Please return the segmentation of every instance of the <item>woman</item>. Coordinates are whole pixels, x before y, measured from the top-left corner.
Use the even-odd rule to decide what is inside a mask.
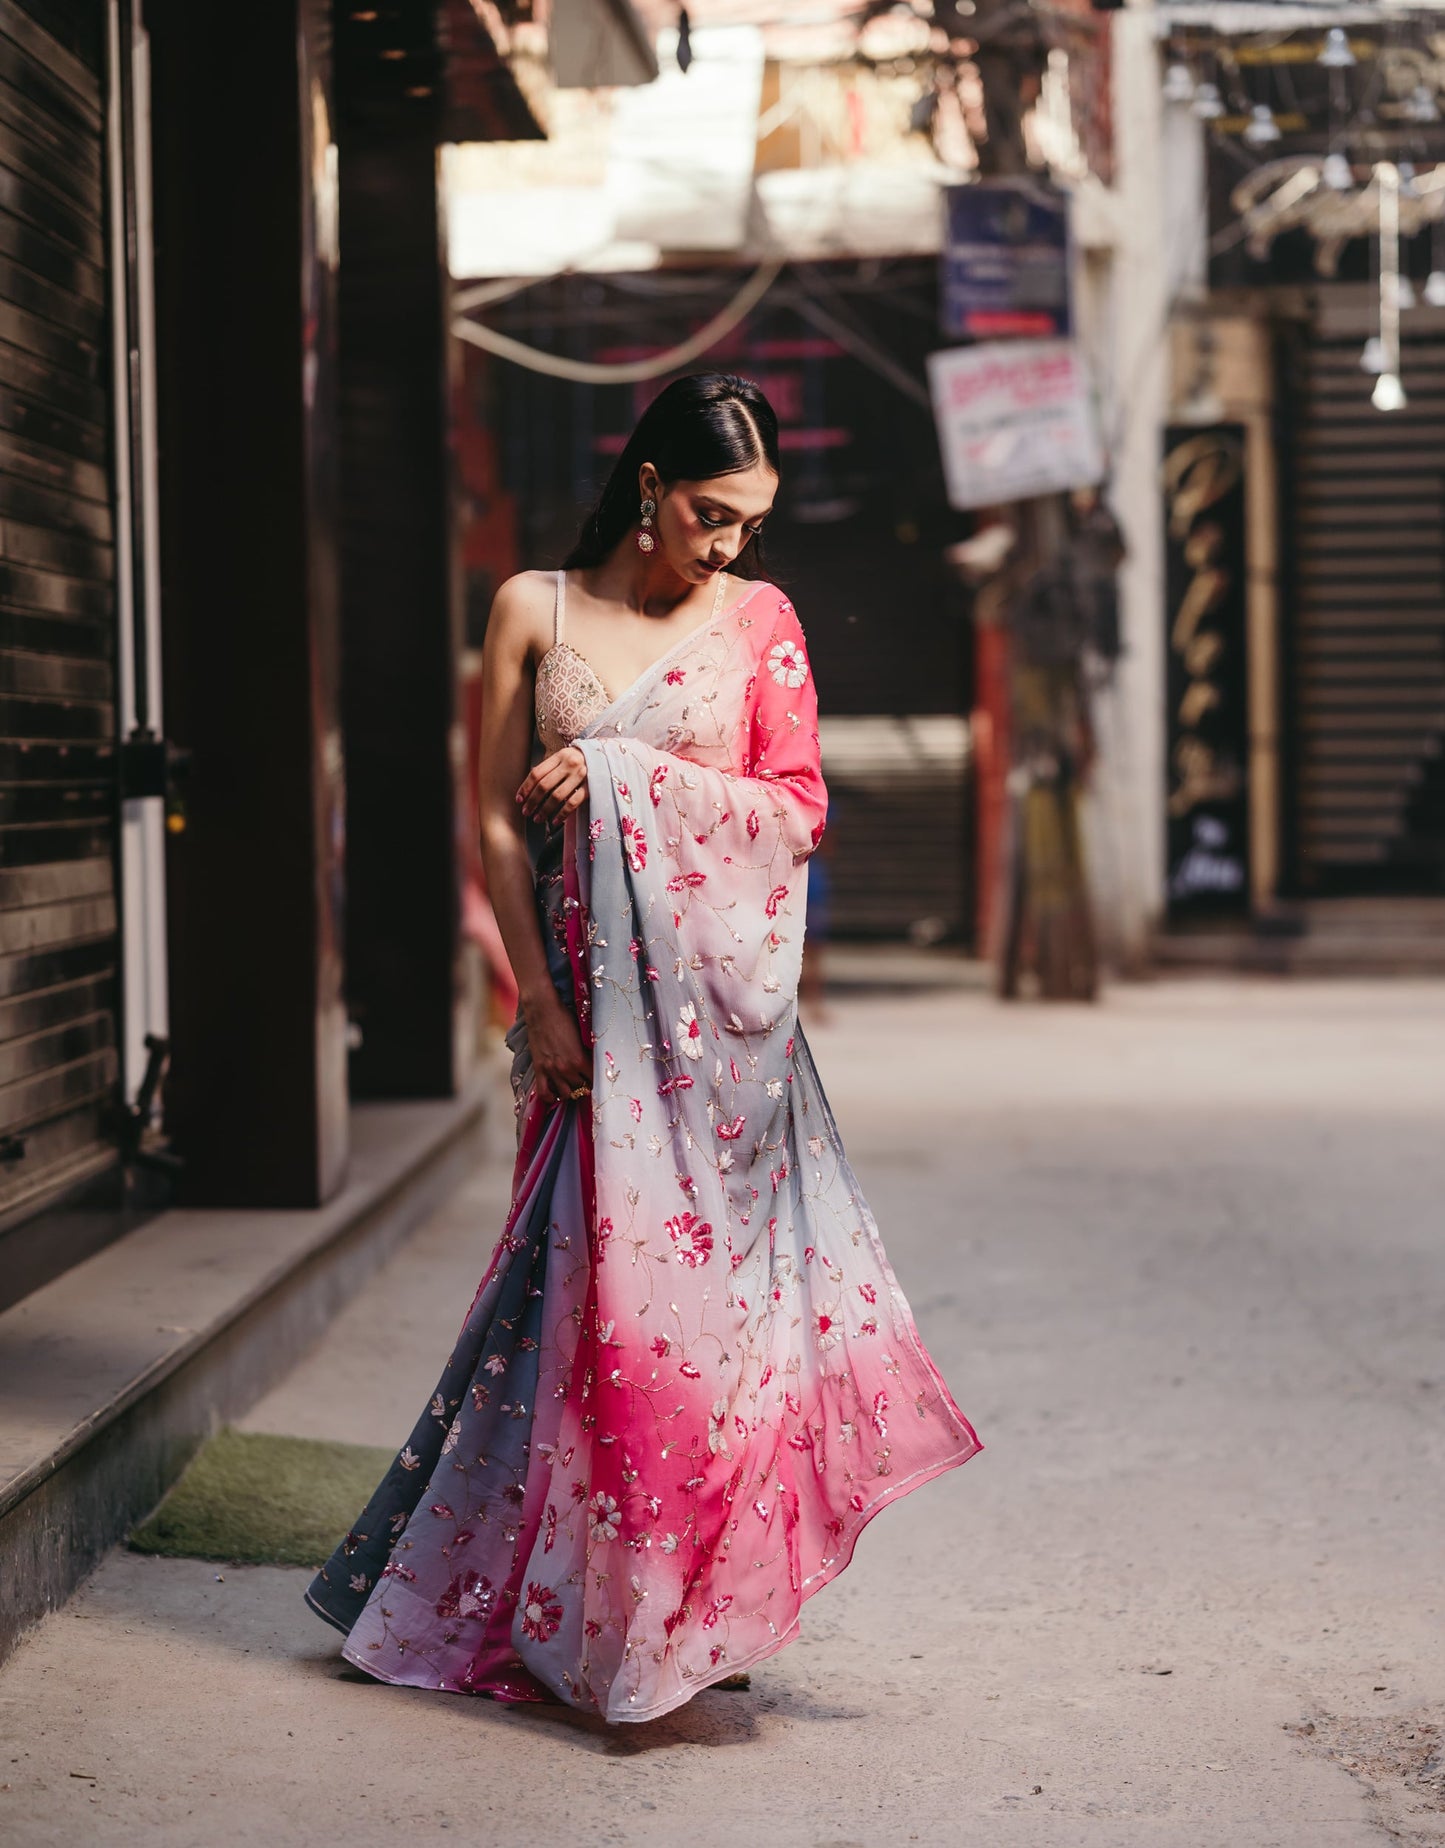
[[[520,1140],[508,1224],[429,1407],[374,1497],[307,1595],[314,1609],[348,1633],[345,1657],[382,1680],[525,1700],[556,1698],[616,1722],[652,1719],[774,1651],[796,1633],[802,1601],[846,1565],[860,1529],[883,1503],[972,1455],[980,1446],[921,1345],[840,1142],[796,1016],[808,862],[825,824],[814,684],[794,608],[773,585],[727,571],[752,553],[778,484],[777,421],[761,390],[743,379],[707,374],[673,382],[644,413],[562,573],[522,573],[499,590],[486,637],[482,786],[485,870],[522,999],[511,1035]],[[544,755],[529,771],[534,718]]]

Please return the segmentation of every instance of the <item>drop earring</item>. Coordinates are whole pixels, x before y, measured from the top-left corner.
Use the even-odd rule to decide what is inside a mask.
[[[644,554],[651,554],[656,548],[656,539],[652,530],[656,504],[652,497],[642,499],[640,514],[640,526],[637,536],[638,549]]]

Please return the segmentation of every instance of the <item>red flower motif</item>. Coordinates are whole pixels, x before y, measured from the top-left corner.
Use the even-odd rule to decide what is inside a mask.
[[[713,1246],[713,1231],[711,1225],[692,1212],[686,1211],[665,1221],[665,1229],[674,1243],[678,1260],[689,1268],[697,1268],[707,1263],[711,1255]]]
[[[495,1595],[490,1579],[472,1572],[455,1575],[435,1605],[436,1614],[442,1618],[484,1618],[489,1614]]]
[[[732,1124],[720,1123],[716,1126],[716,1133],[719,1139],[730,1141],[740,1139],[747,1119],[743,1114],[733,1118]]]
[[[530,1581],[521,1613],[521,1626],[525,1635],[538,1642],[544,1642],[557,1632],[563,1613],[563,1608],[551,1587]]]
[[[673,685],[682,684],[685,678],[685,670],[674,668],[667,672],[665,679],[667,684]]]
[[[640,872],[645,868],[648,848],[646,838],[638,824],[629,816],[623,816],[619,825],[629,865],[634,872]]]
[[[765,913],[770,918],[775,917],[782,900],[787,897],[789,888],[785,885],[780,885],[773,888],[765,901]]]
[[[760,829],[760,821],[756,810],[751,810],[747,817],[746,826],[749,839],[756,839]]]

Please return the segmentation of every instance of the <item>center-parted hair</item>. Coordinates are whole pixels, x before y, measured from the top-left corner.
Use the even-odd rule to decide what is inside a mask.
[[[761,387],[743,377],[720,373],[699,373],[674,380],[659,393],[639,419],[563,566],[568,569],[588,568],[604,561],[639,519],[638,477],[642,465],[650,460],[667,486],[679,480],[709,480],[764,463],[779,474],[777,418]],[[747,577],[756,565],[757,540],[750,540],[731,568]]]

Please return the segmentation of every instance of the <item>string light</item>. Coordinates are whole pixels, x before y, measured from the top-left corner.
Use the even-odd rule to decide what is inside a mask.
[[[1400,378],[1394,372],[1384,372],[1379,377],[1371,395],[1373,407],[1383,412],[1392,412],[1406,408],[1407,400]]]
[[[1170,104],[1189,104],[1196,96],[1195,83],[1189,67],[1181,62],[1175,62],[1167,68],[1162,88],[1163,99]]]
[[[1347,157],[1342,153],[1336,151],[1328,154],[1322,165],[1321,176],[1324,185],[1333,190],[1341,192],[1348,191],[1353,187],[1353,172]]]
[[[1281,131],[1273,114],[1267,104],[1259,103],[1252,108],[1249,122],[1243,131],[1243,139],[1249,146],[1258,148],[1274,144],[1281,139]]]
[[[1225,114],[1225,107],[1217,85],[1211,81],[1203,81],[1198,84],[1195,90],[1193,104],[1193,112],[1198,119],[1207,122],[1217,120]]]
[[[1339,70],[1353,67],[1357,61],[1344,29],[1338,26],[1329,28],[1317,62],[1326,69]]]

